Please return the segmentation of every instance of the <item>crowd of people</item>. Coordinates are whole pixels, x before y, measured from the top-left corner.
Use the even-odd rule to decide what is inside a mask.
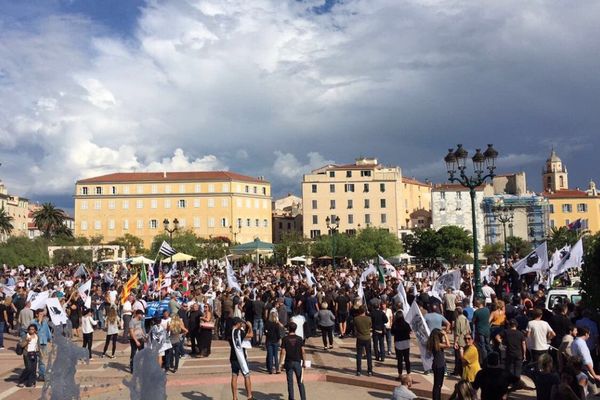
[[[232,397],[237,400],[237,377],[242,373],[248,397],[252,399],[252,387],[246,350],[254,346],[265,349],[264,373],[273,374],[286,373],[290,398],[294,398],[294,378],[302,400],[306,398],[302,376],[306,361],[305,345],[310,337],[311,351],[328,352],[336,346],[334,337],[355,339],[356,375],[372,376],[376,367],[389,358],[396,358],[398,387],[394,393],[394,399],[416,398],[410,389],[414,370],[410,355],[415,346],[413,326],[406,318],[407,305],[417,304],[429,334],[422,343],[431,368],[421,372],[433,375],[431,398],[440,399],[445,376],[454,374],[459,380],[452,397],[458,399],[502,399],[512,390],[526,388],[522,374],[534,381],[537,399],[584,399],[596,392],[599,334],[595,311],[566,300],[546,309],[546,288],[534,279],[516,274],[509,261],[508,265],[490,266],[482,290],[483,298],[474,297],[471,274],[464,269],[459,287],[444,287],[442,292],[433,291],[435,278],[443,271],[416,272],[414,268],[400,267],[386,270],[384,282],[377,273],[365,276],[365,265],[281,267],[272,264],[240,268],[235,274],[239,287],[232,287],[225,266],[204,264],[164,266],[157,280],[141,283],[128,292],[127,284],[138,269],[127,265],[82,270],[81,265],[34,269],[4,267],[1,281],[4,298],[0,305],[0,350],[5,332],[14,332],[20,339],[25,367],[18,383],[29,387],[44,379],[48,349],[53,337],[46,308],[31,309],[31,293],[49,292],[49,297],[58,299],[66,312],[75,338],[80,337],[92,360],[94,333],[103,330],[107,335],[100,357],[114,358],[117,340],[130,342],[129,372],[133,372],[135,354],[146,346],[156,348],[160,366],[171,373],[177,372],[181,357],[210,357],[213,339],[227,340],[231,345]],[[83,299],[79,288],[91,279],[90,299]],[[363,369],[362,359],[366,359],[366,374]],[[323,346],[316,346],[318,335]]]

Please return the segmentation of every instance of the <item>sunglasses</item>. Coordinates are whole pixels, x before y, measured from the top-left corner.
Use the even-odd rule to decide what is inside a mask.
[[[465,337],[465,340],[473,340],[473,338],[471,337]]]

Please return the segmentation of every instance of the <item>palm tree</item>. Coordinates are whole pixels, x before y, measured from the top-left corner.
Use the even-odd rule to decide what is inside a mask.
[[[43,203],[40,209],[36,210],[33,214],[33,221],[37,228],[42,231],[44,237],[49,238],[58,230],[60,230],[66,217],[66,215],[62,209],[56,208],[54,204],[50,203]]]
[[[12,222],[14,218],[6,212],[6,211],[3,206],[1,209],[0,207],[0,235],[3,239],[5,236],[9,236],[14,228]]]

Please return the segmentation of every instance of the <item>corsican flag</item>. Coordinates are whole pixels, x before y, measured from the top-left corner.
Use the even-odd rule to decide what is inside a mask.
[[[52,297],[54,298],[48,298],[46,303],[52,323],[56,326],[61,326],[59,325],[67,324],[68,317],[65,311],[61,305],[58,298]]]
[[[31,310],[36,310],[43,309],[46,307],[46,303],[49,297],[49,291],[39,292],[39,293],[31,291],[28,295],[28,301],[31,302]]]
[[[90,279],[83,284],[79,286],[78,291],[81,298],[84,303],[86,308],[91,308],[91,287],[92,279]]]
[[[242,270],[241,274],[244,275],[246,275],[250,273],[251,272],[252,264],[253,263],[248,263]]]
[[[227,257],[225,257],[226,263],[226,269],[227,283],[229,287],[236,290],[240,292],[242,291],[240,286],[235,275],[232,267],[230,263],[229,262]]]
[[[159,249],[159,253],[167,257],[170,257],[176,254],[178,252],[170,246],[166,241],[163,241]]]
[[[360,280],[361,282],[366,281],[368,276],[372,274],[376,274],[378,273],[377,269],[373,264],[369,264],[368,268],[364,270],[362,274],[361,275]]]
[[[571,248],[570,245],[565,245],[562,249],[558,250],[557,248],[553,254],[551,260],[551,270],[556,270],[556,267],[558,267],[563,257],[569,253]]]
[[[311,287],[315,285],[316,285],[317,281],[316,279],[310,270],[305,266],[305,273],[306,279],[309,284]]]
[[[79,266],[75,272],[74,275],[75,279],[76,278],[80,276],[86,276],[87,274],[87,272],[84,264],[79,264]]]
[[[378,281],[378,282],[380,289],[386,288],[385,287],[385,272],[382,265],[381,266],[378,259],[377,267]]]
[[[570,250],[561,260],[559,264],[551,270],[555,277],[563,273],[572,268],[580,266],[582,262],[583,258],[583,248],[582,239],[579,239],[576,243]]]
[[[379,263],[384,267],[385,271],[385,275],[391,277],[396,278],[398,277],[397,272],[393,265],[382,257],[382,256],[378,255]]]
[[[460,270],[453,270],[442,275],[434,282],[431,293],[436,297],[441,300],[442,297],[446,290],[446,289],[450,288],[454,290],[460,289],[461,279],[461,274]]]
[[[534,251],[530,253],[524,258],[515,263],[513,267],[520,275],[532,272],[542,271],[548,269],[549,264],[548,261],[547,243],[545,242],[537,247]]]
[[[423,367],[426,371],[432,368],[433,357],[427,350],[427,343],[430,333],[429,329],[418,306],[416,301],[413,301],[408,313],[406,314],[405,319],[415,334],[419,347],[421,359]]]
[[[399,297],[402,303],[402,305],[403,315],[406,316],[410,310],[410,306],[408,304],[407,296],[403,282],[399,282],[398,284],[397,291]]]

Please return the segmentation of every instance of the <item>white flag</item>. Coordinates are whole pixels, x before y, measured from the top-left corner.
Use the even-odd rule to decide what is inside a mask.
[[[547,243],[545,242],[537,247],[534,251],[530,253],[524,258],[515,263],[513,267],[520,275],[532,272],[547,270],[549,265],[548,260]]]
[[[317,281],[316,279],[310,270],[305,266],[305,273],[306,279],[309,284],[311,287],[315,285],[316,285]]]
[[[9,286],[5,285],[2,285],[2,292],[4,293],[5,297],[12,297],[15,293],[15,286],[13,285]]]
[[[31,291],[28,295],[28,299],[27,301],[31,302],[31,310],[34,310],[43,309],[46,307],[46,303],[49,297],[49,291],[39,292],[39,293]]]
[[[368,276],[372,274],[378,274],[377,269],[373,264],[369,264],[368,268],[364,270],[364,271],[361,275],[360,280],[361,282],[366,281]]]
[[[461,279],[461,270],[453,270],[455,271],[448,272],[442,275],[434,282],[431,293],[437,298],[441,299],[447,288],[451,288],[454,290],[460,289]]]
[[[87,275],[87,271],[85,268],[85,264],[80,264],[76,271],[75,270],[74,276],[75,278],[81,276],[85,276]]]
[[[403,282],[399,282],[397,289],[397,292],[400,299],[402,303],[403,314],[406,316],[410,310],[410,306],[408,304],[407,296]]]
[[[229,262],[227,257],[225,257],[226,263],[226,269],[227,283],[229,287],[234,289],[240,292],[242,291],[240,286],[235,275],[232,267]]]
[[[61,326],[59,325],[67,324],[68,317],[65,311],[61,305],[58,298],[52,297],[54,298],[48,298],[46,303],[52,323],[56,326]]]
[[[570,245],[566,245],[561,249],[556,249],[551,258],[551,270],[556,270],[556,269],[559,265],[563,257],[569,253],[570,249]]]
[[[412,304],[408,312],[405,317],[405,319],[415,334],[419,347],[422,364],[425,371],[427,371],[431,369],[433,361],[433,356],[427,350],[427,343],[430,333],[429,329],[415,300]]]
[[[79,286],[78,291],[81,298],[86,308],[91,308],[91,287],[92,279],[90,279],[83,284]]]
[[[579,239],[575,245],[571,248],[569,252],[562,257],[560,263],[552,269],[552,273],[557,276],[563,273],[572,268],[576,267],[580,267],[583,260],[583,248],[582,239]]]
[[[252,264],[253,263],[248,263],[242,270],[241,274],[244,275],[246,275],[250,273],[251,272]]]
[[[389,276],[395,278],[399,277],[398,276],[397,272],[393,265],[382,257],[382,256],[378,255],[379,260],[379,264],[383,266],[385,271],[385,276]]]
[[[358,297],[364,302],[364,292],[363,283],[361,280],[359,283],[359,286],[357,290]]]

